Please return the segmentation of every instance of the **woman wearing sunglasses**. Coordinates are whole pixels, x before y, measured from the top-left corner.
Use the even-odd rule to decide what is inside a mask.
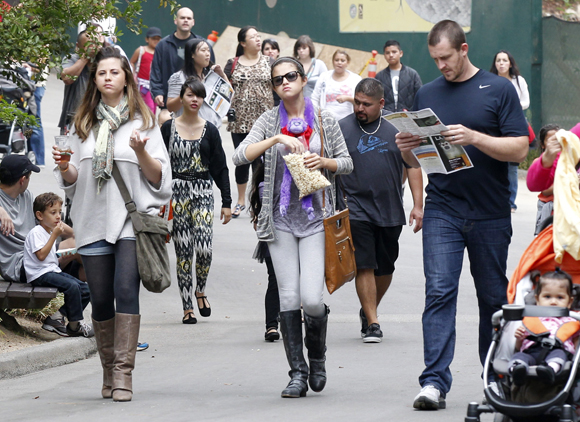
[[[271,58],[261,54],[261,37],[254,26],[245,26],[238,33],[238,44],[235,58],[229,59],[224,69],[225,73],[229,78],[235,93],[230,108],[235,111],[234,120],[228,123],[227,129],[231,134],[235,149],[243,141],[260,115],[273,107],[274,103],[270,81],[270,68]],[[250,163],[237,167],[235,173],[238,195],[238,200],[232,212],[232,218],[237,218],[245,208],[247,183],[249,179]]]
[[[348,174],[354,169],[343,137],[337,122],[329,112],[322,110],[322,129],[319,122],[318,112],[309,98],[304,98],[303,89],[307,81],[302,64],[292,57],[281,57],[273,63],[271,73],[274,90],[282,100],[279,106],[262,114],[246,138],[236,150],[233,159],[235,166],[244,165],[265,154],[264,162],[265,168],[262,204],[257,223],[257,233],[259,240],[267,242],[278,282],[280,299],[280,326],[290,370],[291,381],[282,392],[282,397],[304,397],[308,389],[307,382],[315,392],[321,391],[326,383],[325,358],[328,307],[323,303],[325,241],[323,223],[323,218],[330,216],[335,208],[334,181],[335,174]],[[308,169],[321,170],[331,183],[322,205],[322,190],[301,198],[282,157],[282,152],[305,153],[304,163]],[[301,303],[304,311],[305,338],[304,342],[308,350],[309,368],[303,355],[302,324],[300,308]],[[320,157],[321,149],[321,130],[324,134],[324,154]]]

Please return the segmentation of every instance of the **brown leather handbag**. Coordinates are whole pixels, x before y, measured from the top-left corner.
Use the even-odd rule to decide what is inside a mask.
[[[347,282],[352,281],[356,276],[356,264],[354,252],[355,250],[351,234],[349,215],[346,196],[343,189],[341,189],[344,195],[345,209],[323,220],[325,235],[325,278],[328,291],[331,294]],[[322,119],[320,109],[318,117],[319,117],[321,144],[321,156],[324,157],[324,131],[322,125]],[[323,191],[323,208],[325,207],[325,189]]]

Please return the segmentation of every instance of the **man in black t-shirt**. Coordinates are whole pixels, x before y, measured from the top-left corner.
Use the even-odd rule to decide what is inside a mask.
[[[158,44],[156,48],[151,67],[150,76],[150,87],[151,94],[157,106],[161,108],[162,112],[159,117],[160,125],[165,121],[169,119],[169,113],[166,108],[168,89],[168,81],[172,74],[182,69],[184,62],[184,53],[185,45],[190,39],[197,38],[203,38],[191,32],[195,23],[193,11],[185,6],[177,10],[174,21],[176,28],[175,32],[163,38]],[[215,63],[215,56],[212,47],[210,46],[211,55],[210,60]]]
[[[414,110],[430,107],[450,130],[440,132],[451,145],[463,145],[475,167],[447,175],[429,174],[423,224],[423,257],[426,282],[426,300],[423,319],[424,357],[426,367],[418,380],[423,388],[415,398],[413,406],[418,409],[445,409],[445,397],[451,388],[452,378],[449,367],[453,359],[456,338],[455,321],[458,287],[465,247],[469,253],[470,268],[476,288],[479,307],[479,354],[483,365],[491,340],[491,316],[507,302],[506,294],[508,281],[506,275],[507,255],[512,233],[509,199],[508,162],[520,162],[526,157],[528,149],[528,131],[517,93],[510,81],[476,68],[468,59],[468,47],[463,30],[455,21],[446,20],[437,23],[429,33],[428,46],[430,54],[443,75],[420,89],[415,97]],[[408,133],[398,133],[397,143],[405,161],[414,168],[420,165],[410,150],[419,146],[420,138]]]
[[[372,78],[365,78],[355,87],[354,106],[354,113],[342,119],[339,123],[354,165],[354,170],[351,174],[340,176],[349,207],[351,231],[354,245],[357,268],[356,287],[361,305],[360,316],[362,325],[361,335],[365,343],[380,343],[383,335],[378,322],[377,307],[391,283],[399,250],[398,239],[406,221],[403,205],[403,183],[404,163],[395,141],[396,129],[387,121],[382,119],[384,103],[382,83]],[[423,212],[423,186],[421,169],[409,169],[409,183],[413,195],[414,207],[410,215],[409,224],[415,223],[415,233],[421,229]]]

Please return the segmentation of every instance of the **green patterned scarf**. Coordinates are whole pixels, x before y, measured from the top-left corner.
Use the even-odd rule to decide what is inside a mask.
[[[92,169],[93,177],[98,180],[97,194],[100,193],[103,183],[111,178],[113,168],[114,146],[114,141],[113,132],[117,130],[121,125],[128,121],[129,115],[129,109],[126,96],[124,96],[116,107],[111,107],[107,105],[101,100],[97,107],[96,113],[98,121],[94,128],[95,138],[95,147],[92,160]]]

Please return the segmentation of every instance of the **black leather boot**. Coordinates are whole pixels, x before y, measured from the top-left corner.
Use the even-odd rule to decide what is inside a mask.
[[[288,311],[280,312],[280,328],[282,333],[285,350],[290,368],[289,375],[291,379],[286,388],[282,391],[281,396],[285,398],[292,398],[305,397],[308,389],[307,383],[308,375],[308,366],[306,363],[303,352],[302,325],[301,310]]]
[[[308,350],[308,356],[310,369],[309,378],[309,384],[313,391],[319,392],[324,389],[326,382],[325,358],[326,346],[326,340],[328,317],[329,309],[325,304],[325,314],[321,317],[315,318],[304,313],[305,337],[305,345]]]

